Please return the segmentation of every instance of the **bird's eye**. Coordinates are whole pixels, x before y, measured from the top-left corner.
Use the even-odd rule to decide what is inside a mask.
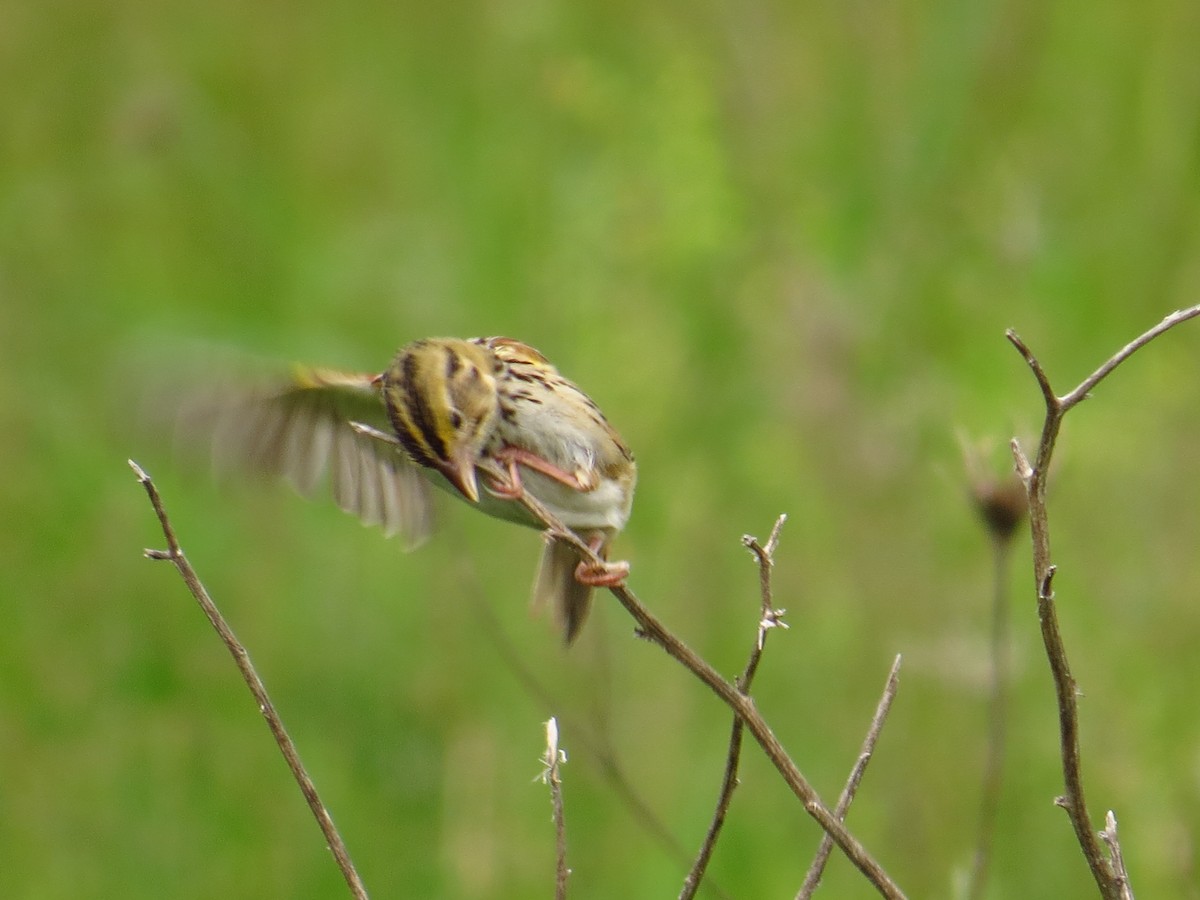
[[[462,425],[463,420],[461,414],[455,410],[450,411],[449,421],[453,429],[458,430]]]

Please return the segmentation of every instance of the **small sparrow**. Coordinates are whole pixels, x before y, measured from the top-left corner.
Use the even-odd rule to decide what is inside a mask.
[[[224,392],[184,407],[177,418],[185,440],[211,439],[216,468],[246,468],[286,477],[300,492],[311,495],[329,470],[336,503],[365,522],[402,535],[410,548],[425,540],[432,526],[430,481],[491,516],[538,528],[543,527],[518,500],[532,496],[606,561],[609,544],[629,518],[636,479],[634,456],[593,401],[532,347],[507,337],[469,339],[439,338],[419,340],[404,346],[382,374],[357,374],[318,368],[296,368],[290,382],[256,391]],[[588,563],[568,544],[548,539],[534,585],[534,607],[552,606],[568,644],[575,639],[588,613],[592,587],[621,585],[630,568],[623,562]]]

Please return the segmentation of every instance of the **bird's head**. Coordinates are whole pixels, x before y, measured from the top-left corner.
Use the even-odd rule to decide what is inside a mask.
[[[415,462],[437,470],[471,502],[477,502],[479,497],[475,466],[485,446],[492,436],[499,413],[495,356],[485,347],[461,339],[427,339],[414,342],[402,348],[381,378],[383,399],[397,437]]]

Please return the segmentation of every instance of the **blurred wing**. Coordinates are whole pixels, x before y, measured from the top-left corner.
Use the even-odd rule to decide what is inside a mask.
[[[297,368],[289,382],[256,389],[218,389],[179,404],[176,432],[177,442],[186,447],[209,446],[217,475],[238,471],[285,477],[300,493],[311,497],[320,490],[327,474],[338,507],[357,516],[367,525],[380,525],[388,535],[400,533],[408,549],[424,541],[432,527],[432,506],[428,482],[397,445],[353,430],[350,421],[364,422],[386,432],[391,432],[373,376],[322,369]]]

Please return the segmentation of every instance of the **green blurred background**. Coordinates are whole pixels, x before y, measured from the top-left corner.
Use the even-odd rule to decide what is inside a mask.
[[[849,823],[912,897],[955,897],[973,850],[984,746],[991,565],[987,539],[973,514],[956,431],[992,445],[986,464],[1003,474],[1009,436],[1035,434],[1042,414],[1036,385],[1002,333],[1015,326],[1063,391],[1169,310],[1200,301],[1200,7],[1186,2],[612,3],[166,3],[15,0],[0,7],[0,889],[5,897],[338,897],[345,888],[234,667],[170,567],[141,558],[162,537],[125,460],[133,456],[157,478],[188,553],[256,660],[375,897],[549,897],[554,846],[546,790],[535,784],[544,718],[561,716],[574,897],[673,897],[712,812],[729,724],[727,711],[654,647],[632,639],[629,619],[606,598],[569,654],[526,608],[539,537],[450,505],[431,544],[411,555],[335,510],[273,485],[218,485],[173,458],[165,435],[135,426],[139,391],[170,375],[166,361],[196,345],[375,370],[414,336],[508,333],[539,347],[594,396],[638,453],[641,479],[634,517],[615,549],[634,566],[630,585],[683,637],[728,675],[742,668],[757,617],[756,571],[738,540],[789,512],[775,578],[792,630],[774,635],[755,689],[763,710],[808,777],[832,800],[852,762],[894,653],[905,654],[901,693]],[[1200,826],[1200,453],[1200,326],[1188,324],[1136,357],[1067,420],[1051,496],[1061,618],[1081,689],[1085,771],[1095,820],[1114,807],[1136,889],[1149,897],[1195,897]],[[1027,537],[1020,534],[1013,567],[1013,710],[991,897],[1092,897],[1095,893],[1062,810],[1055,707],[1033,607]],[[753,746],[711,877],[733,897],[791,897],[820,835]],[[863,879],[835,854],[824,895],[871,896]],[[614,783],[613,765],[654,818],[636,814]]]

